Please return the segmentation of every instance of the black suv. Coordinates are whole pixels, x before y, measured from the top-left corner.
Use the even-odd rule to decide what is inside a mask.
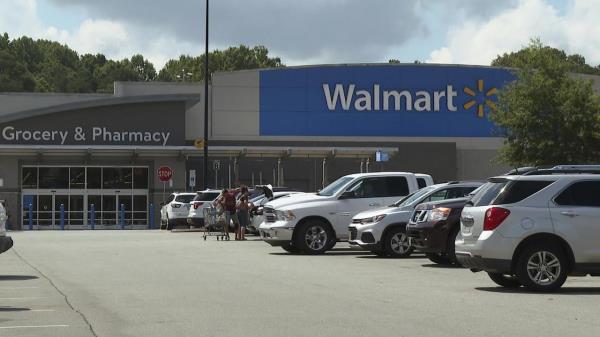
[[[406,233],[409,238],[411,246],[424,253],[433,262],[439,264],[456,264],[456,260],[454,243],[460,231],[460,215],[469,198],[460,198],[441,201],[423,203],[416,207],[406,228]]]

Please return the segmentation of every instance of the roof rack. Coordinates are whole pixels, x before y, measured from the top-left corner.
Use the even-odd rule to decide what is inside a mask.
[[[526,173],[522,174],[525,175],[541,175],[564,174],[600,174],[600,168],[596,169],[558,169],[553,168],[549,169],[541,169],[530,171]]]

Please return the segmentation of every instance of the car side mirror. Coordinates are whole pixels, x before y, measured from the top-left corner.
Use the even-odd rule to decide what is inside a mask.
[[[345,191],[340,195],[339,199],[349,199],[357,197],[354,191]]]

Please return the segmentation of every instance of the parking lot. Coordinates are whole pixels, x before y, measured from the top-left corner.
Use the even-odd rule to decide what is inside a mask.
[[[0,256],[0,336],[393,336],[600,336],[599,314],[600,278],[570,278],[560,292],[552,294],[535,294],[498,288],[482,273],[474,274],[466,270],[434,265],[419,255],[406,259],[381,259],[351,248],[346,244],[338,244],[335,249],[321,256],[290,255],[257,240],[220,242],[213,237],[203,242],[201,233],[174,233],[162,231],[11,232],[15,242],[14,248]]]

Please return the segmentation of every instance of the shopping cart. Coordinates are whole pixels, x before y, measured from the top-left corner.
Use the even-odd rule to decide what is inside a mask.
[[[204,217],[205,231],[203,237],[204,241],[209,236],[216,236],[217,240],[229,240],[229,235],[225,231],[225,221],[219,221],[220,217],[218,212],[216,208],[211,206],[211,207],[204,208],[203,213]]]

